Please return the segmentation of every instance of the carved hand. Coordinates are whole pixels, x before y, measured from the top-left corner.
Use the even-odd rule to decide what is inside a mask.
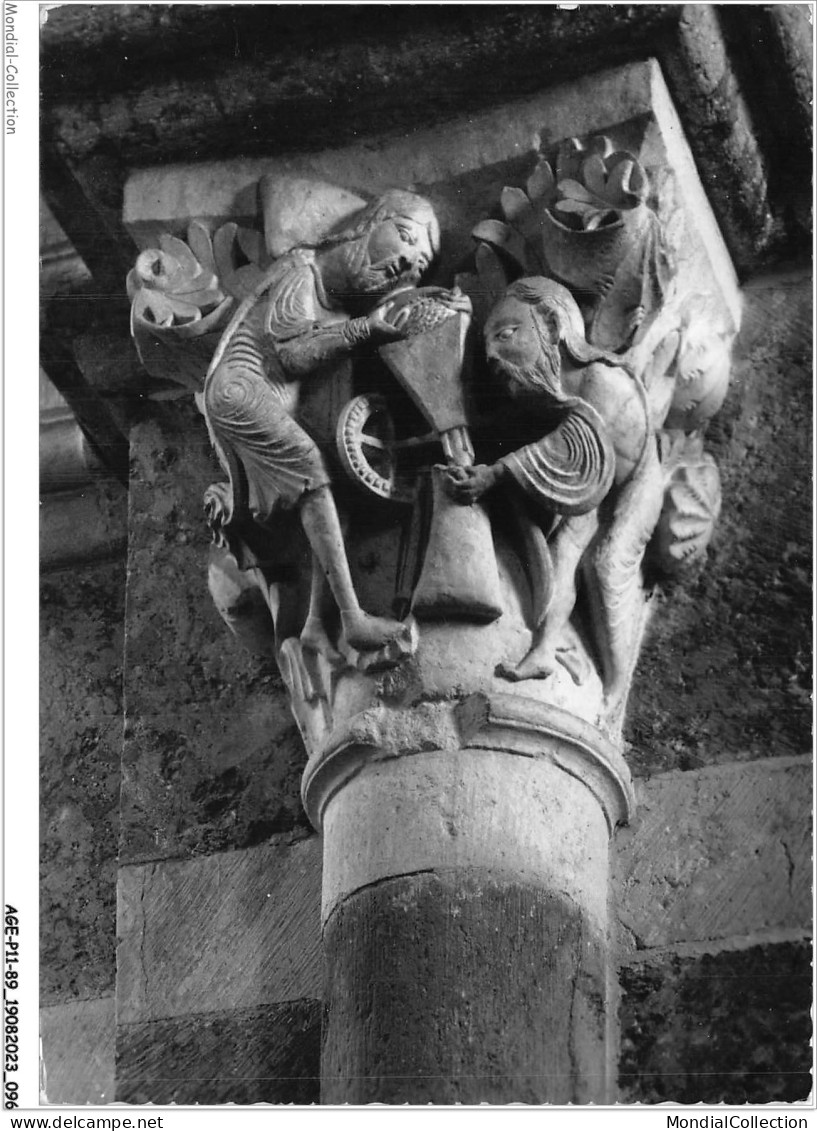
[[[499,481],[503,471],[502,464],[478,465],[468,467],[456,466],[449,466],[446,470],[447,474],[446,487],[450,497],[460,504],[469,505],[478,500]]]
[[[374,344],[380,345],[388,342],[404,340],[407,336],[403,328],[411,309],[407,305],[399,310],[392,321],[387,320],[394,305],[391,301],[379,306],[365,317],[371,340]]]
[[[452,290],[446,290],[442,289],[439,294],[435,296],[439,301],[451,309],[458,312],[470,315],[473,315],[473,307],[471,297],[462,292],[459,287],[454,287]]]

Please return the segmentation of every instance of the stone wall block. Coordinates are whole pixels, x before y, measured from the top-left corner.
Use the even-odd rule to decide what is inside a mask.
[[[812,519],[810,480],[812,469],[812,284],[809,271],[791,271],[755,278],[744,290],[744,316],[737,342],[729,392],[723,408],[707,429],[706,442],[722,473],[723,509],[704,570],[694,579],[654,598],[655,610],[635,675],[625,730],[628,763],[636,776],[773,757],[799,756],[812,748],[812,589],[811,585]]]
[[[630,966],[622,974],[620,1103],[741,1104],[791,1103],[808,1099],[811,1088],[811,947],[803,943],[758,946],[742,951],[692,957],[665,956]]]
[[[76,570],[95,560],[101,561],[124,557],[127,543],[127,501],[125,492],[119,483],[113,480],[102,480],[87,485],[75,494],[62,493],[43,495],[40,504],[40,567],[42,572],[72,568]]]
[[[40,1010],[40,1029],[45,1097],[50,1104],[81,1105],[100,1105],[110,1103],[114,1100],[115,1038],[115,1005],[113,996],[48,1006]]]
[[[637,809],[633,823],[619,834],[616,868],[620,920],[640,949],[701,940],[722,939],[778,929],[808,929],[810,923],[812,871],[810,849],[812,768],[809,758],[772,760],[686,772],[674,772],[636,783]]]
[[[317,1000],[303,1000],[228,1012],[207,1013],[120,1026],[117,1033],[117,1102],[130,1104],[191,1105],[309,1104],[318,1102],[320,1037],[322,1006]]]
[[[122,730],[122,630],[124,563],[122,559],[42,576],[40,626],[40,752],[41,782],[40,989],[44,1006],[79,998],[94,998],[113,991],[116,861]]]
[[[130,500],[125,682],[127,707],[123,770],[121,863],[128,863],[244,848],[264,842],[270,835],[297,830],[308,836],[299,800],[299,778],[304,756],[274,662],[253,656],[227,629],[216,612],[207,585],[208,533],[202,503],[205,487],[223,477],[211,451],[204,422],[192,403],[176,402],[157,407],[155,418],[134,428],[131,435],[132,475]]]
[[[118,907],[117,1000],[120,1025],[211,1011],[240,1009],[319,996],[321,980],[320,939],[320,843],[315,839],[292,846],[280,843],[193,860],[124,867],[120,870]]]

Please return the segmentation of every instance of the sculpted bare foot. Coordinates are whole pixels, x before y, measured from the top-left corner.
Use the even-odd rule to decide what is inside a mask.
[[[513,681],[519,681],[529,679],[545,679],[554,673],[557,669],[557,662],[554,650],[548,646],[536,645],[517,664],[501,663],[497,669],[497,674],[506,679]]]
[[[563,647],[557,647],[556,652],[556,658],[568,672],[576,685],[581,686],[587,679],[591,671],[590,664],[574,645]]]
[[[343,658],[327,635],[323,624],[319,617],[309,616],[306,621],[300,635],[300,642],[303,650],[323,655],[329,663],[343,663]]]
[[[522,660],[515,665],[503,663],[498,666],[497,674],[509,680],[518,681],[529,679],[545,679],[556,672],[559,666],[565,667],[576,685],[582,685],[587,675],[587,665],[574,646],[559,646],[555,648],[545,643],[540,643],[533,646]]]
[[[409,644],[411,638],[410,627],[404,623],[386,618],[375,617],[359,610],[341,611],[341,619],[346,639],[351,647],[361,652],[376,651],[394,642]]]

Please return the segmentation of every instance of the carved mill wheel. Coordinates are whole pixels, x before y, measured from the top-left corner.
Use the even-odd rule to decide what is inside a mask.
[[[396,441],[394,423],[384,397],[376,394],[364,394],[356,397],[345,406],[339,417],[337,432],[337,447],[342,465],[347,475],[362,487],[382,498],[401,504],[413,504],[417,493],[417,484],[413,477],[400,475],[397,464],[397,453],[401,449],[429,442],[435,436],[419,437]]]

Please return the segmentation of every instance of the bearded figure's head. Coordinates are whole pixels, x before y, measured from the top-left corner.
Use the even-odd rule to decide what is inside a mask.
[[[543,394],[558,402],[572,399],[563,390],[561,376],[564,355],[578,365],[600,360],[615,364],[613,356],[590,345],[586,340],[582,316],[576,301],[566,287],[543,276],[518,279],[508,287],[504,296],[491,312],[484,328],[486,352],[490,364],[504,379],[512,396]]]
[[[401,287],[416,285],[439,251],[440,233],[439,224],[429,201],[413,193],[402,190],[389,190],[357,214],[352,225],[330,238],[324,246],[343,245],[344,264],[350,288],[359,295],[377,298]]]

